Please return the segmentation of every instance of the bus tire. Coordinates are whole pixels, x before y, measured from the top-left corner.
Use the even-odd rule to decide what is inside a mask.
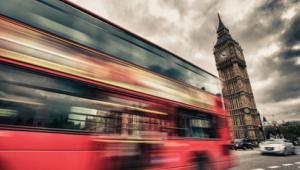
[[[198,157],[197,160],[196,165],[197,163],[196,170],[209,170],[209,162],[207,158],[203,157]]]

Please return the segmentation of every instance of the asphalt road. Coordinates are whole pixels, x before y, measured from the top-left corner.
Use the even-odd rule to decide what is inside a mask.
[[[234,151],[236,155],[238,160],[237,161],[238,165],[230,170],[269,170],[273,169],[278,170],[295,170],[299,169],[300,170],[300,148],[298,145],[297,150],[297,155],[282,156],[272,155],[261,155],[258,149],[252,150],[242,151],[244,150]]]

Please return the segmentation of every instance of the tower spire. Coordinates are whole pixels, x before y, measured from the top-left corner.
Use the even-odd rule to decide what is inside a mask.
[[[218,11],[218,19],[219,23],[218,21],[218,27],[217,32],[219,32],[223,30],[224,28],[227,29],[223,23],[220,16],[220,14]]]
[[[231,36],[229,32],[229,30],[224,24],[222,20],[219,11],[218,14],[218,22],[217,35],[218,33],[217,41],[215,45],[215,47],[219,45],[225,43],[223,42],[231,41],[235,42],[233,38]]]

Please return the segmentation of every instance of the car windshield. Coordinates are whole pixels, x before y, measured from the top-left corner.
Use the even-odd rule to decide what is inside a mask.
[[[279,139],[275,140],[267,140],[263,143],[266,144],[283,144],[284,142],[284,140],[280,140]]]
[[[234,143],[241,143],[242,141],[242,139],[236,139],[235,138]]]

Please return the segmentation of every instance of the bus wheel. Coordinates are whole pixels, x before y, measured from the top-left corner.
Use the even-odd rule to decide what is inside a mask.
[[[204,157],[200,157],[198,158],[197,159],[197,166],[196,170],[209,170],[209,164],[208,159],[207,159]]]

